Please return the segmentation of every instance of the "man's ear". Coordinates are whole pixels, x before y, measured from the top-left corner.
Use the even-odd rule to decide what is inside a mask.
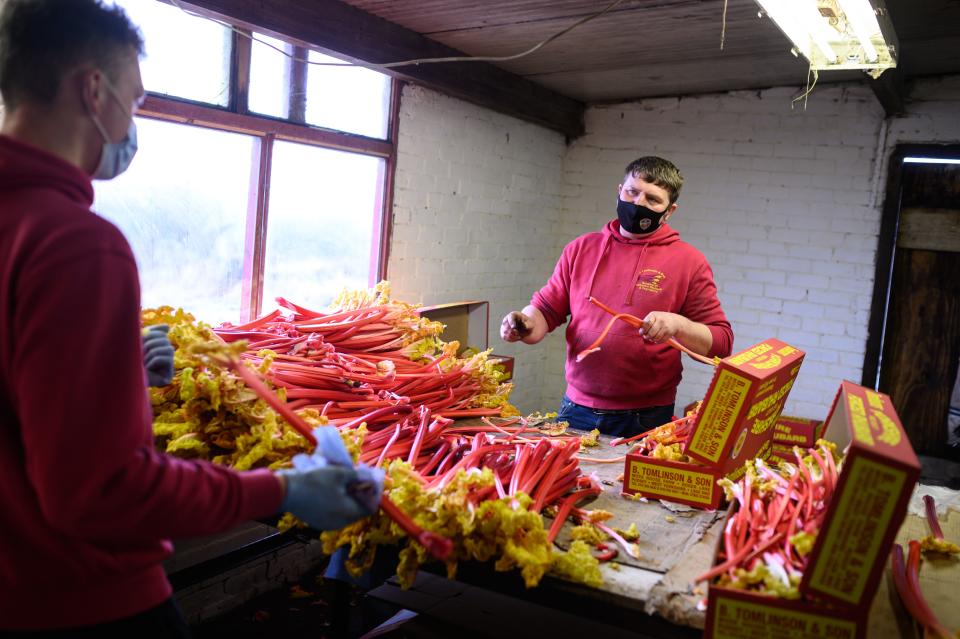
[[[663,222],[667,222],[668,220],[673,214],[676,210],[678,206],[676,202],[675,202],[669,206],[664,215]]]
[[[98,69],[88,69],[80,73],[81,95],[81,99],[85,108],[89,113],[99,116],[107,97],[106,92],[106,79],[102,71]]]

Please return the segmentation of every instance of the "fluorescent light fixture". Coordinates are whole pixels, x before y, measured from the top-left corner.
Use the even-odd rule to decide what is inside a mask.
[[[876,77],[886,69],[895,67],[897,63],[897,38],[882,0],[755,0],[766,15],[772,19],[794,45],[795,52],[804,56],[815,71],[861,69]]]
[[[857,38],[864,49],[866,58],[870,62],[877,62],[879,57],[876,48],[873,44],[872,39],[878,36],[882,39],[881,29],[874,10],[868,0],[838,0],[840,7],[850,23]]]
[[[960,159],[941,158],[919,157],[905,157],[903,163],[933,164],[956,164],[960,165]]]

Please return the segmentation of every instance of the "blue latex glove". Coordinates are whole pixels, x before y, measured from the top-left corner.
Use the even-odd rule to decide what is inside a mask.
[[[150,326],[142,335],[143,361],[147,377],[148,385],[152,387],[160,387],[170,384],[174,375],[174,349],[167,335],[169,327],[163,324]]]
[[[319,444],[312,455],[298,454],[293,459],[294,469],[278,471],[286,480],[286,494],[281,505],[281,511],[291,513],[311,526],[320,530],[337,530],[356,520],[374,513],[378,507],[383,485],[383,471],[362,465],[356,468],[336,429],[330,426],[317,428],[314,432]]]

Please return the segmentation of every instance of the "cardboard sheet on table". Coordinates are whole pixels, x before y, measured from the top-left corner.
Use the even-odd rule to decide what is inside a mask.
[[[613,513],[613,518],[604,523],[612,528],[627,529],[631,523],[636,523],[640,536],[637,542],[641,556],[639,560],[630,557],[621,549],[616,559],[619,563],[659,572],[666,572],[681,559],[688,550],[701,539],[709,527],[724,515],[723,511],[704,511],[676,505],[677,512],[658,501],[652,500],[645,503],[621,497],[622,483],[615,479],[624,472],[624,462],[600,464],[581,461],[581,468],[584,474],[596,473],[603,483],[604,492],[594,500],[582,502],[579,507],[589,510],[601,509]],[[610,447],[610,437],[601,437],[601,443],[599,447],[582,449],[581,456],[602,459],[623,457],[629,446]],[[558,545],[566,550],[571,542],[570,535],[574,524],[568,520],[557,538]],[[574,434],[578,431],[569,430],[567,434]]]
[[[944,626],[954,630],[960,627],[960,608],[957,604],[957,593],[960,589],[960,558],[924,553],[920,569],[920,585],[925,599]],[[893,589],[888,561],[880,587],[872,605],[868,637],[914,637],[907,621],[905,615]],[[896,537],[896,542],[901,544],[907,553],[907,542],[911,539],[919,539],[930,533],[925,518],[912,513],[907,516]],[[945,538],[960,544],[960,512],[951,508],[947,513],[941,512],[939,519]],[[960,498],[960,492],[936,487],[919,486],[914,497],[928,493],[934,493],[938,499],[942,497],[944,502]]]

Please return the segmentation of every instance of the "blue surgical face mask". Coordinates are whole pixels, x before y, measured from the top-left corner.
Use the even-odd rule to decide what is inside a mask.
[[[129,166],[138,149],[136,123],[132,119],[127,133],[121,141],[114,143],[105,141],[99,163],[91,177],[98,180],[110,180],[124,172]],[[102,126],[98,126],[104,139],[108,139]]]
[[[124,172],[129,166],[138,149],[136,125],[131,114],[126,109],[108,81],[107,87],[113,97],[130,118],[130,125],[124,138],[118,142],[111,142],[105,128],[97,116],[92,113],[90,115],[104,141],[103,147],[99,162],[91,177],[100,180],[110,180]]]

